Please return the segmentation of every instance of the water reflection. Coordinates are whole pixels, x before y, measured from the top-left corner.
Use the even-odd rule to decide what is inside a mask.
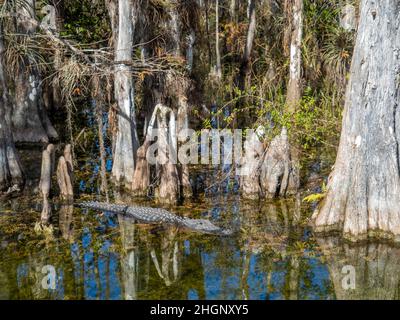
[[[72,223],[73,219],[73,212],[74,208],[73,205],[67,204],[69,205],[61,205],[59,209],[59,229],[61,234],[64,239],[69,241],[73,241],[74,237],[74,232]]]
[[[339,299],[361,299],[398,300],[400,297],[399,289],[400,281],[400,248],[398,247],[383,243],[366,243],[359,245],[344,243],[338,238],[325,238],[317,240],[325,254],[331,278],[333,282],[336,296]],[[350,277],[354,274],[354,290],[350,284]]]
[[[233,237],[223,237],[194,233],[174,227],[139,225],[128,219],[107,213],[62,206],[52,211],[58,214],[52,222],[52,237],[33,231],[35,222],[40,220],[40,215],[23,206],[2,206],[0,218],[0,298],[5,299],[336,299],[358,299],[363,298],[398,299],[400,249],[386,244],[368,244],[351,246],[333,238],[315,239],[304,223],[308,213],[294,200],[269,203],[255,203],[237,202],[235,197],[220,197],[206,202],[193,203],[190,209],[183,207],[174,209],[179,213],[186,213],[199,217],[206,215],[220,223],[230,223],[234,219],[238,230]],[[342,268],[347,265],[354,266],[356,274],[356,290],[345,290],[342,286],[343,277]],[[55,289],[43,289],[43,279],[47,276],[42,267],[51,265],[56,272]]]

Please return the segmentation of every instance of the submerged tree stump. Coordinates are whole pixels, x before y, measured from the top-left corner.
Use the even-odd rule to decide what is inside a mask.
[[[148,125],[146,129],[146,133],[145,140],[142,146],[138,149],[136,157],[137,161],[132,184],[132,192],[133,196],[142,197],[147,196],[148,190],[150,186],[150,166],[147,160],[147,152],[151,143],[152,136],[155,123],[157,118],[157,114],[162,106],[161,104],[157,104],[154,108],[153,112]]]
[[[41,222],[44,224],[48,223],[51,217],[51,206],[49,202],[49,197],[51,190],[51,181],[54,168],[54,155],[55,151],[53,146],[55,145],[49,144],[42,154],[41,176],[40,178],[39,189],[42,196],[43,202],[43,206],[41,216]]]
[[[244,144],[244,155],[241,166],[241,191],[242,195],[245,199],[256,200],[264,197],[268,199],[287,196],[296,194],[300,186],[299,171],[299,166],[294,159],[293,152],[290,146],[286,128],[283,128],[281,134],[274,138],[266,149],[259,137],[262,135],[260,127],[255,134],[247,138]]]
[[[188,116],[189,108],[186,95],[182,94],[178,96],[178,104],[179,104],[177,120],[177,124],[178,142],[182,144],[186,142],[186,137],[180,134],[184,130],[189,129],[189,121]],[[186,164],[181,164],[179,169],[180,179],[182,189],[182,193],[183,197],[188,198],[192,197],[193,193],[192,187],[190,181],[190,177],[189,166]]]
[[[72,164],[72,158],[70,150],[72,149],[67,145],[64,151],[64,155],[59,158],[57,169],[57,181],[59,186],[61,199],[67,202],[73,201],[74,192],[73,191]]]
[[[158,148],[160,164],[159,178],[160,178],[156,194],[156,198],[160,202],[168,204],[177,204],[180,195],[179,190],[179,177],[176,163],[173,163],[171,159],[172,153],[175,152],[172,148],[176,148],[176,143],[169,143],[169,141],[177,141],[176,136],[175,117],[174,112],[169,108],[165,107],[161,109],[159,120],[159,150]],[[170,115],[169,125],[167,125],[167,115]]]
[[[241,176],[240,181],[241,189],[241,193],[243,198],[251,200],[256,200],[262,197],[262,190],[260,184],[260,165],[264,156],[264,146],[259,137],[261,134],[260,130],[257,130],[257,132],[248,137],[244,144],[244,155],[241,160],[240,174]]]
[[[262,191],[265,197],[268,198],[284,197],[288,195],[295,194],[299,188],[299,169],[297,164],[292,158],[291,149],[286,128],[283,128],[281,134],[274,138],[268,147],[261,167],[260,182]]]
[[[147,152],[150,145],[150,141],[146,139],[143,145],[138,149],[137,154],[137,159],[135,171],[133,179],[132,190],[132,195],[138,197],[142,197],[147,196],[148,191],[150,184],[150,167],[148,162],[146,158]]]
[[[64,157],[67,165],[69,176],[70,174],[71,180],[72,185],[74,180],[73,169],[73,163],[72,148],[71,144],[67,144],[64,149]]]

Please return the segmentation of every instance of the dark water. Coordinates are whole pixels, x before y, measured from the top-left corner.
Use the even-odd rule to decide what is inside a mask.
[[[298,201],[290,200],[272,203],[248,204],[240,201],[234,196],[220,196],[174,208],[175,212],[196,217],[207,217],[220,224],[234,226],[237,232],[231,237],[221,237],[196,233],[171,227],[141,225],[114,215],[65,206],[55,209],[51,228],[44,230],[35,229],[35,224],[40,218],[35,206],[22,203],[18,200],[1,203],[0,211],[0,298],[5,299],[302,299],[371,298],[398,299],[400,249],[383,244],[365,244],[354,248],[335,239],[321,239],[315,240],[305,223],[309,214],[306,208],[301,208]],[[344,276],[343,266],[354,266],[356,278],[355,289],[344,289],[342,284]],[[49,271],[48,266],[54,269],[56,277],[55,288],[45,288],[42,283]]]
[[[265,205],[239,204],[235,199],[219,198],[206,202],[202,201],[175,209],[176,213],[189,213],[193,216],[210,218],[220,224],[232,223],[237,231],[233,237],[221,237],[196,233],[171,227],[137,225],[133,221],[107,213],[84,210],[66,206],[56,209],[52,229],[35,231],[35,222],[39,220],[39,215],[22,204],[5,205],[1,210],[0,232],[2,241],[0,252],[0,297],[10,299],[149,299],[335,299],[328,268],[321,260],[307,229],[301,225],[301,217],[294,217],[292,213],[296,211],[293,201]],[[42,270],[43,266],[54,266],[56,274],[56,289],[43,289],[42,280],[47,274],[48,269]]]
[[[206,194],[199,199],[168,210],[194,218],[208,218],[218,225],[235,229],[233,236],[222,237],[197,233],[170,226],[141,225],[113,214],[64,206],[54,206],[51,226],[44,229],[39,227],[41,205],[37,198],[20,198],[0,202],[0,299],[272,299],[400,299],[400,248],[387,244],[369,243],[350,245],[337,238],[315,238],[307,225],[313,209],[302,203],[300,198],[272,202],[248,203],[239,198],[237,180],[229,178],[230,166],[208,172],[199,174],[193,171],[193,184],[196,194]],[[95,151],[80,160],[76,176],[78,192],[85,201],[99,193],[99,160]],[[35,160],[26,155],[22,156],[31,187],[37,187],[41,152],[34,156]],[[107,148],[107,171],[111,170],[111,151]],[[131,199],[123,198],[122,202],[131,203]],[[151,201],[144,205],[155,206]]]

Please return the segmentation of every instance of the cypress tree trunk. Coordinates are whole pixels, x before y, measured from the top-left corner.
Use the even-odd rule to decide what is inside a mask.
[[[29,56],[26,56],[21,64],[15,79],[15,103],[12,114],[13,136],[15,142],[23,142],[34,143],[41,142],[46,143],[51,139],[57,139],[58,135],[50,122],[45,111],[42,98],[41,79],[39,72],[35,64]],[[20,15],[17,19],[17,32],[28,37],[36,31],[36,27],[28,19],[24,19],[23,16],[30,18],[35,18],[35,0],[28,0],[22,4],[17,4],[17,11]]]
[[[181,48],[180,41],[181,29],[179,15],[178,10],[177,12],[178,1],[174,0],[170,0],[170,3],[167,9],[168,19],[168,25],[170,29],[171,43],[172,54],[178,57],[181,55]]]
[[[132,0],[121,1],[118,7],[119,22],[117,47],[115,49],[115,59],[117,63],[115,71],[115,94],[118,106],[118,125],[113,161],[112,175],[117,185],[124,185],[129,188],[131,187],[135,166],[135,156],[139,144],[136,129],[136,122],[134,100],[134,87],[131,70],[128,64],[132,60],[134,21],[136,11]]]
[[[248,9],[249,15],[249,23],[247,32],[247,36],[245,49],[242,60],[239,73],[238,85],[239,89],[243,91],[246,86],[246,80],[249,74],[250,70],[250,62],[252,51],[253,45],[256,29],[256,0],[250,0]]]
[[[386,0],[362,0],[361,5],[360,24],[351,69],[351,76],[347,90],[341,137],[336,163],[328,183],[326,197],[313,217],[316,231],[340,230],[349,239],[356,240],[365,238],[369,235],[400,239],[400,171],[399,146],[400,132],[399,105],[400,101],[399,88],[400,54],[400,6],[398,1]]]
[[[13,190],[17,190],[23,185],[23,175],[18,156],[15,149],[11,131],[10,129],[11,117],[11,104],[8,95],[7,81],[3,63],[4,54],[3,33],[2,25],[0,23],[0,100],[0,195],[2,191]]]
[[[215,42],[216,58],[215,75],[219,81],[222,77],[222,69],[221,60],[219,31],[219,0],[216,0],[215,5],[216,24],[215,25]]]
[[[291,32],[290,53],[290,73],[288,86],[287,93],[287,99],[286,101],[290,111],[294,111],[294,110],[300,99],[302,90],[301,85],[301,67],[302,63],[301,54],[301,46],[303,35],[303,0],[292,0],[292,7],[291,24],[292,28]]]
[[[358,21],[357,20],[356,9],[354,3],[350,0],[343,0],[343,4],[341,9],[340,22],[341,27],[347,31],[354,31],[357,29],[357,25]]]

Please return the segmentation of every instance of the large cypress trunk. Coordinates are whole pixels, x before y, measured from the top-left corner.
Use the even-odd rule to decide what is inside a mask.
[[[15,142],[23,142],[34,143],[41,142],[46,143],[52,139],[57,139],[58,135],[49,120],[45,110],[42,98],[41,78],[37,67],[30,57],[26,56],[20,66],[15,79],[15,102],[12,115],[13,135]],[[17,32],[27,37],[33,34],[36,30],[36,26],[28,20],[36,17],[35,12],[35,0],[29,0],[24,3],[18,4],[16,10],[19,15],[17,19]],[[25,15],[28,19],[23,19]]]
[[[313,217],[316,231],[340,230],[348,239],[355,240],[365,238],[369,235],[400,239],[400,173],[399,150],[400,128],[399,110],[400,30],[400,6],[398,1],[386,0],[362,0],[361,5],[360,24],[352,64],[350,81],[347,90],[341,137],[336,163],[328,183],[326,197]]]
[[[14,190],[18,190],[23,182],[23,176],[20,163],[14,145],[10,128],[11,118],[11,104],[8,96],[8,92],[6,76],[3,64],[4,53],[3,36],[3,31],[1,23],[0,26],[0,100],[0,195],[3,191]]]
[[[115,94],[118,106],[118,125],[113,160],[112,176],[117,185],[124,185],[129,188],[131,187],[134,174],[135,164],[135,157],[138,146],[138,140],[136,128],[136,124],[134,100],[134,88],[131,70],[129,64],[132,60],[133,48],[134,17],[136,12],[133,0],[119,1],[118,8],[118,15],[119,21],[117,46],[115,50],[116,69],[115,70]]]

